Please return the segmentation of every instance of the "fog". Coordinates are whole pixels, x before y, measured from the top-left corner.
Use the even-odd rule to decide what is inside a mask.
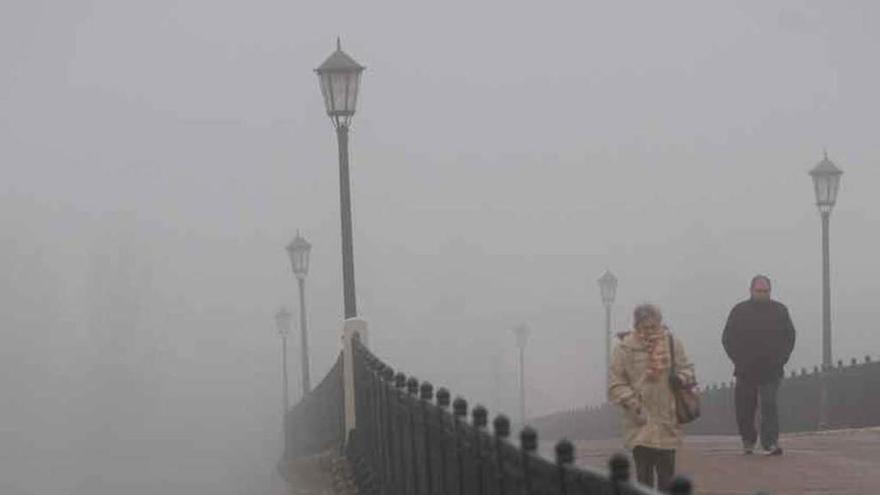
[[[391,365],[498,410],[516,411],[516,354],[511,327],[524,321],[532,330],[526,354],[527,407],[531,416],[603,401],[604,317],[595,280],[608,267],[620,278],[613,328],[626,331],[634,304],[657,302],[693,357],[701,383],[730,379],[731,369],[720,345],[721,328],[731,305],[747,296],[747,281],[759,271],[774,279],[774,296],[789,306],[799,334],[791,365],[811,367],[820,361],[820,224],[808,173],[825,150],[845,174],[831,224],[835,360],[878,353],[880,338],[874,329],[880,292],[880,212],[878,152],[880,8],[875,2],[567,2],[515,5],[508,2],[385,2],[6,0],[0,6],[0,382],[5,400],[0,412],[0,490],[5,494],[281,494],[275,467],[281,451],[280,346],[272,316],[281,303],[296,309],[296,288],[283,247],[299,229],[314,246],[307,284],[313,383],[326,373],[339,351],[342,302],[336,143],[313,71],[342,39],[342,48],[367,67],[351,134],[355,262],[359,310],[369,322],[371,348]],[[299,398],[297,359],[290,365],[293,398]]]

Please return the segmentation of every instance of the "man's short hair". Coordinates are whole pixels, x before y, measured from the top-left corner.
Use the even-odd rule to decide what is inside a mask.
[[[755,286],[758,281],[762,281],[766,283],[768,288],[772,290],[772,284],[770,278],[765,275],[760,274],[753,277],[750,284],[750,289],[754,289]]]

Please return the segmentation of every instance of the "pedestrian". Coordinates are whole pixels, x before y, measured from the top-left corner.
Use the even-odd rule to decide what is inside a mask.
[[[675,474],[676,451],[682,444],[683,430],[677,419],[670,372],[672,361],[670,343],[674,348],[675,379],[688,386],[696,384],[693,364],[689,362],[681,342],[670,334],[663,322],[661,311],[654,305],[644,304],[636,307],[633,314],[633,330],[618,335],[609,370],[608,400],[622,409],[621,420],[622,432],[625,446],[633,455],[638,481],[643,484],[663,491],[667,490]]]
[[[779,426],[777,400],[777,392],[784,373],[784,366],[788,361],[795,344],[796,333],[786,305],[771,299],[771,280],[763,275],[757,275],[752,279],[750,287],[751,298],[739,303],[731,310],[724,329],[722,339],[724,349],[734,365],[735,385],[735,407],[738,429],[742,440],[743,450],[746,455],[753,454],[758,438],[756,427],[756,412],[760,402],[760,438],[762,447],[767,455],[782,455],[783,451],[779,444]]]

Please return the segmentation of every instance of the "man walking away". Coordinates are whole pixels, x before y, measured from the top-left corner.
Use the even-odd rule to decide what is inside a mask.
[[[730,312],[722,337],[723,345],[735,368],[735,403],[737,423],[745,454],[753,454],[758,436],[755,424],[756,413],[759,400],[761,413],[760,436],[762,445],[767,455],[782,455],[782,450],[778,443],[779,431],[777,400],[777,392],[784,373],[784,368],[794,347],[796,333],[787,308],[781,303],[771,299],[771,283],[768,277],[759,274],[752,279],[750,288],[751,298],[736,305]]]

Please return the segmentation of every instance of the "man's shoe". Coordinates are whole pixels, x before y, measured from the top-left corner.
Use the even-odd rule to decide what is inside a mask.
[[[783,449],[777,445],[773,445],[765,449],[765,455],[768,456],[779,456],[783,455]]]
[[[743,444],[743,451],[744,455],[751,455],[754,453],[755,443],[749,443],[744,441]]]

